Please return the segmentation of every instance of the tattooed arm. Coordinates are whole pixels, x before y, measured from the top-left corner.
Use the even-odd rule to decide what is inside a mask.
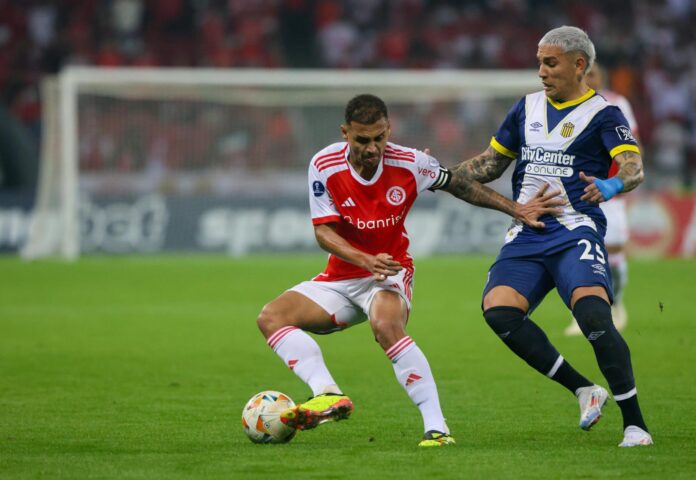
[[[625,151],[615,156],[614,160],[618,163],[619,169],[617,176],[623,181],[624,185],[623,192],[627,192],[633,190],[644,180],[644,176],[642,158],[640,154],[632,151]]]
[[[545,224],[537,219],[544,214],[558,214],[558,209],[554,207],[562,205],[562,200],[553,198],[560,192],[554,191],[545,195],[548,184],[541,188],[537,195],[525,204],[516,202],[483,185],[500,177],[513,159],[501,153],[489,146],[484,152],[470,159],[462,161],[450,171],[450,175],[442,189],[456,197],[474,205],[501,211],[530,226],[537,228],[543,228]],[[429,154],[429,149],[425,152]]]
[[[463,161],[453,169],[453,174],[459,172],[468,178],[484,184],[499,178],[512,161],[513,159],[500,153],[490,145],[484,152],[472,158]]]
[[[548,184],[541,188],[535,197],[525,204],[518,203],[481,184],[478,180],[472,178],[470,171],[465,167],[466,160],[452,170],[449,183],[441,188],[456,197],[477,206],[499,210],[528,225],[537,228],[543,228],[545,223],[538,221],[539,217],[545,214],[554,214],[559,212],[555,207],[562,205],[562,200],[555,198],[559,191],[555,191],[545,194]],[[504,171],[504,167],[498,175]]]
[[[637,187],[643,181],[644,177],[642,161],[642,157],[639,153],[631,151],[625,151],[613,157],[619,167],[617,175],[607,180],[602,180],[592,176],[587,176],[581,171],[580,178],[589,184],[584,189],[585,193],[580,199],[591,203],[599,203],[608,200],[618,193],[631,191]]]

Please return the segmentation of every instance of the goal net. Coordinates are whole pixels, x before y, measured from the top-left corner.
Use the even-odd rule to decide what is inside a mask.
[[[372,93],[384,99],[389,109],[393,142],[422,149],[427,148],[446,166],[483,151],[515,100],[539,87],[535,71],[327,71],[168,69],[115,69],[72,67],[43,83],[44,128],[39,188],[23,256],[28,259],[49,256],[75,258],[84,253],[142,253],[174,251],[225,252],[235,256],[254,252],[314,250],[315,246],[308,215],[306,174],[309,159],[321,148],[340,139],[339,130],[346,102],[357,93]],[[508,218],[446,199],[447,195],[439,194],[418,201],[412,214],[418,231],[409,230],[421,252],[489,251],[498,245]]]

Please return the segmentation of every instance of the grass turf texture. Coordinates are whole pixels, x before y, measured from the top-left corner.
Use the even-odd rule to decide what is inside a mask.
[[[618,449],[622,434],[619,408],[610,400],[603,419],[589,434],[577,428],[578,408],[575,399],[560,386],[542,377],[512,355],[487,327],[479,311],[480,293],[491,258],[448,257],[418,260],[414,305],[409,331],[429,359],[439,386],[442,406],[458,444],[446,449],[417,449],[423,427],[417,410],[394,379],[392,368],[365,325],[318,339],[330,370],[357,407],[351,420],[324,425],[313,431],[302,432],[288,445],[254,445],[245,438],[240,425],[241,408],[255,392],[275,388],[302,402],[310,393],[265,344],[254,323],[261,306],[292,285],[320,271],[324,256],[276,257],[237,259],[214,257],[86,258],[74,265],[55,262],[24,263],[14,258],[0,258],[0,466],[0,478],[94,478],[145,479],[348,478],[693,478],[696,473],[695,383],[690,369],[696,362],[694,318],[696,261],[632,262],[626,300],[630,317],[625,337],[631,347],[642,407],[657,444],[649,448]],[[588,344],[583,338],[566,338],[561,334],[570,317],[554,292],[533,316],[568,360],[586,375],[605,385]]]

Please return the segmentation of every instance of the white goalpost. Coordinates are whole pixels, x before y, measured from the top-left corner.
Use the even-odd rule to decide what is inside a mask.
[[[69,67],[56,78],[43,81],[43,130],[39,187],[23,257],[29,259],[51,256],[73,259],[86,252],[139,253],[167,250],[213,250],[222,244],[216,240],[227,235],[223,250],[231,254],[249,251],[232,244],[252,228],[240,221],[243,210],[254,228],[282,232],[290,224],[288,208],[276,220],[273,213],[287,205],[288,197],[306,201],[306,165],[312,153],[338,138],[337,133],[346,101],[356,94],[371,93],[384,98],[394,125],[392,141],[419,148],[430,147],[436,157],[455,161],[475,150],[482,150],[512,104],[525,93],[540,89],[536,71],[408,71],[246,70]],[[250,212],[266,211],[265,220],[250,220]],[[272,218],[282,224],[258,226]]]

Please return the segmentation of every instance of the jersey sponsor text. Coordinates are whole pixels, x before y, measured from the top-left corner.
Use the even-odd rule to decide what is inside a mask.
[[[532,163],[530,163],[525,166],[525,172],[530,174],[537,175],[559,177],[571,177],[574,172],[573,168],[564,166],[547,165],[543,165]]]
[[[522,160],[537,163],[564,165],[573,165],[575,155],[566,154],[562,150],[554,151],[548,151],[541,147],[532,148],[526,145],[521,148]]]
[[[351,216],[345,216],[344,220],[360,230],[373,230],[375,229],[392,227],[398,225],[403,217],[403,213],[398,215],[391,215],[387,218],[383,218],[364,220],[358,217],[354,220]]]

